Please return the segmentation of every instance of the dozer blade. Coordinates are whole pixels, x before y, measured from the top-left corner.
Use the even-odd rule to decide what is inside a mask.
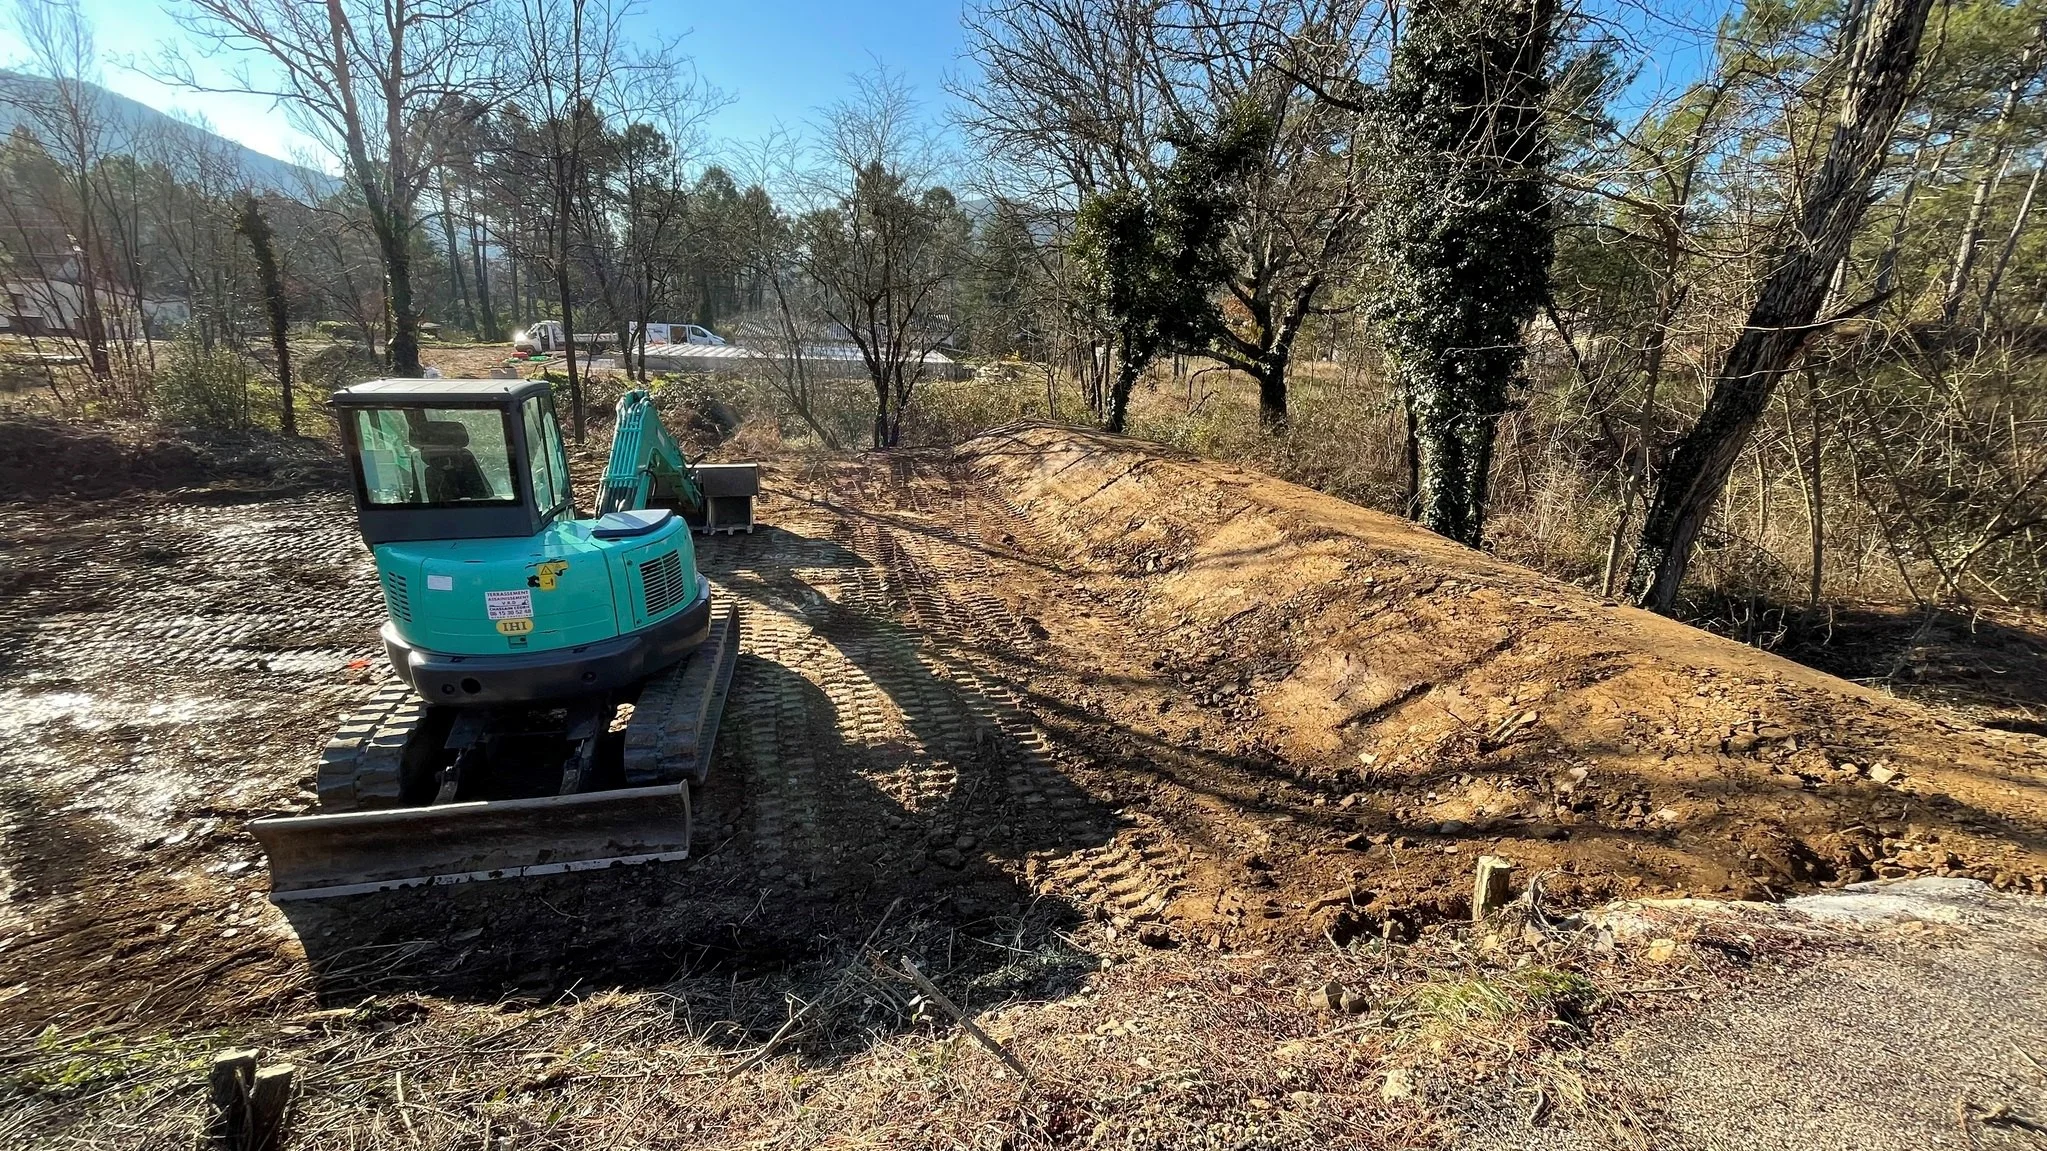
[[[687,858],[690,844],[690,783],[702,781],[712,752],[739,645],[735,612],[728,603],[715,610],[709,639],[687,660],[650,682],[627,730],[626,788],[530,798],[471,801],[261,819],[248,826],[268,856],[273,901],[327,898],[407,887],[536,876]],[[396,712],[391,737],[410,738],[413,712]]]
[[[273,901],[327,898],[408,887],[544,875],[688,858],[690,824],[689,786],[680,783],[569,795],[263,819],[248,825],[268,856]]]

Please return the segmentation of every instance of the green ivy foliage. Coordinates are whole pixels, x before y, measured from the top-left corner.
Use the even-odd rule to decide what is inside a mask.
[[[1511,391],[1522,382],[1523,328],[1543,304],[1555,231],[1544,176],[1554,152],[1545,120],[1549,57],[1558,17],[1554,0],[1425,0],[1412,7],[1385,86],[1372,107],[1386,187],[1379,206],[1377,235],[1388,277],[1375,307],[1413,413],[1418,461],[1418,518],[1433,530],[1475,546],[1480,542],[1494,433]]]
[[[1224,109],[1212,130],[1175,140],[1176,156],[1149,189],[1125,188],[1089,197],[1079,212],[1071,244],[1086,306],[1102,317],[1116,338],[1119,364],[1104,425],[1121,432],[1127,415],[1128,397],[1137,377],[1159,354],[1172,348],[1204,348],[1222,321],[1213,300],[1230,272],[1222,243],[1242,208],[1241,181],[1268,150],[1275,126],[1268,112],[1247,102]]]

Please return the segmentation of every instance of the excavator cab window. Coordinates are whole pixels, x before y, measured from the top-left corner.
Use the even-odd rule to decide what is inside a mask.
[[[521,415],[527,447],[529,471],[535,506],[544,522],[571,505],[572,499],[567,463],[559,428],[555,421],[550,398],[533,397],[521,404]]]
[[[375,507],[440,507],[477,504],[498,505],[517,504],[519,495],[513,478],[513,453],[502,408],[437,408],[358,408],[354,413],[366,504]]]

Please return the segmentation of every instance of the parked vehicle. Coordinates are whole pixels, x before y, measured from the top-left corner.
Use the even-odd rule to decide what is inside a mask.
[[[708,329],[697,324],[648,323],[646,327],[646,342],[649,346],[668,344],[725,345],[727,341]],[[567,345],[563,327],[559,321],[546,320],[538,322],[515,334],[513,343],[516,350],[528,353],[557,351]],[[618,337],[616,332],[577,333],[575,340],[578,348],[590,354],[603,354],[615,348]],[[636,323],[631,330],[637,335],[639,327]]]
[[[550,352],[566,344],[562,325],[557,321],[548,320],[538,322],[514,334],[513,343],[515,350],[524,353]]]

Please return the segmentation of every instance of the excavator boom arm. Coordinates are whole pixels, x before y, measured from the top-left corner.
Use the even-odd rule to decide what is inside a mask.
[[[613,442],[597,511],[599,515],[665,504],[694,509],[702,507],[703,497],[680,446],[662,424],[647,391],[636,389],[627,391],[618,402]]]

